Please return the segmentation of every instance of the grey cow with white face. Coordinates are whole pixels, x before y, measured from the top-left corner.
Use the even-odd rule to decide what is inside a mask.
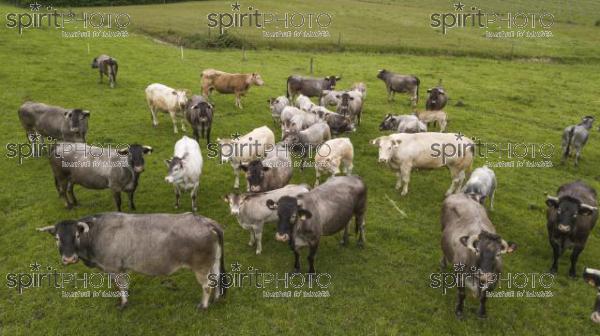
[[[295,273],[300,273],[300,249],[307,245],[309,249],[308,261],[309,265],[308,273],[315,273],[314,261],[321,237],[332,235],[344,229],[342,244],[348,245],[348,226],[351,219],[355,216],[355,231],[358,236],[358,243],[361,247],[364,243],[365,216],[367,208],[367,187],[359,176],[336,176],[329,179],[325,183],[320,185],[309,192],[293,197],[288,196],[282,197],[278,200],[270,199],[265,202],[270,209],[277,210],[278,220],[276,239],[282,242],[288,242],[294,254],[294,269]]]
[[[441,244],[443,255],[440,265],[443,271],[449,263],[454,266],[457,278],[461,280],[457,284],[458,295],[455,313],[457,318],[462,319],[466,286],[479,297],[480,303],[477,315],[482,318],[487,316],[486,307],[487,293],[493,289],[499,278],[502,268],[502,254],[513,252],[517,248],[514,243],[507,242],[497,234],[494,226],[488,218],[484,206],[464,194],[454,194],[447,197],[443,204],[441,221],[442,227],[442,239]]]
[[[411,106],[416,107],[418,100],[420,80],[416,76],[410,75],[403,75],[394,73],[384,69],[382,69],[377,73],[377,78],[382,80],[385,83],[388,95],[388,101],[392,101],[396,92],[401,93],[408,93],[411,97]]]
[[[26,132],[28,138],[33,144],[36,140],[36,133],[42,136],[41,141],[43,141],[43,137],[50,137],[56,140],[78,142],[85,142],[88,128],[88,120],[90,116],[90,111],[79,109],[67,109],[56,106],[51,106],[46,104],[33,102],[25,102],[18,110],[19,119]]]
[[[128,302],[129,277],[123,278],[123,272],[131,271],[151,276],[169,275],[181,268],[191,269],[202,288],[202,299],[197,308],[207,309],[210,297],[216,299],[225,294],[226,286],[222,286],[226,273],[224,263],[223,230],[217,222],[209,218],[189,213],[181,214],[128,214],[109,212],[89,216],[74,220],[63,220],[54,225],[41,228],[37,231],[46,232],[55,237],[63,265],[70,265],[82,260],[86,266],[99,269],[110,274],[117,288],[121,291],[120,308],[124,308]]]
[[[594,116],[585,116],[579,124],[566,127],[563,132],[562,141],[562,145],[563,155],[561,161],[563,163],[571,156],[573,151],[575,152],[575,166],[578,166],[579,159],[583,148],[587,142],[589,135],[589,131],[592,127],[594,120]]]

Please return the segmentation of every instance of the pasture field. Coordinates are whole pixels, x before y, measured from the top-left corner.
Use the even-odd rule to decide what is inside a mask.
[[[135,33],[125,39],[91,39],[89,54],[85,40],[61,39],[59,31],[44,28],[19,35],[12,30],[0,29],[0,110],[2,154],[0,266],[0,335],[98,334],[103,335],[174,334],[178,335],[349,334],[424,334],[593,335],[599,330],[589,319],[596,293],[580,279],[572,280],[567,277],[569,253],[562,257],[549,298],[489,298],[487,320],[476,318],[477,299],[467,296],[464,322],[454,319],[455,289],[445,294],[431,286],[430,274],[440,271],[440,208],[451,179],[447,169],[413,171],[408,196],[402,197],[394,190],[395,176],[389,168],[377,164],[377,149],[368,142],[381,135],[377,127],[386,113],[410,113],[408,97],[396,94],[396,101],[388,104],[383,83],[374,77],[380,68],[419,75],[422,84],[419,108],[423,109],[426,89],[442,80],[451,98],[446,110],[450,118],[449,131],[463,133],[489,143],[554,144],[553,168],[495,168],[498,181],[495,209],[489,216],[503,238],[517,242],[518,251],[504,257],[504,271],[543,273],[549,269],[552,257],[545,226],[545,192],[554,194],[559,185],[579,178],[599,189],[600,139],[595,127],[577,169],[571,163],[559,167],[561,129],[599,110],[598,85],[600,73],[597,62],[570,64],[497,60],[483,58],[349,52],[330,53],[259,49],[246,51],[244,60],[240,50],[185,50],[181,60],[180,49]],[[263,290],[249,286],[230,289],[226,298],[203,312],[195,310],[202,292],[192,273],[184,269],[171,276],[155,278],[133,274],[129,308],[117,311],[115,298],[63,298],[59,289],[46,285],[24,289],[22,293],[8,286],[8,274],[32,274],[31,264],[80,275],[91,271],[81,263],[67,267],[62,265],[53,238],[34,230],[61,220],[115,210],[110,192],[74,188],[82,206],[67,211],[57,196],[49,164],[45,158],[10,159],[6,145],[27,142],[17,116],[18,107],[27,99],[68,107],[82,107],[91,111],[88,136],[90,143],[139,143],[153,147],[136,193],[137,212],[182,212],[191,210],[189,195],[183,196],[180,210],[173,209],[174,193],[164,179],[167,171],[163,161],[169,158],[180,135],[173,135],[170,119],[162,113],[159,126],[153,129],[143,90],[150,83],[158,82],[199,93],[200,70],[211,67],[231,72],[259,72],[265,81],[264,87],[252,87],[243,101],[244,111],[234,108],[234,96],[213,94],[216,110],[212,135],[214,139],[268,124],[279,137],[281,131],[272,122],[266,99],[284,94],[288,74],[308,74],[309,58],[315,57],[315,74],[344,74],[339,87],[349,87],[353,82],[364,81],[369,88],[361,127],[349,136],[355,146],[355,173],[363,177],[369,189],[365,249],[357,248],[353,234],[348,248],[338,245],[339,236],[322,238],[316,260],[316,271],[332,275],[328,298],[263,298]],[[265,227],[262,256],[247,246],[248,233],[239,226],[221,197],[233,189],[233,169],[207,157],[206,143],[201,142],[205,161],[199,194],[199,214],[218,220],[225,227],[225,258],[228,271],[233,263],[281,275],[292,269],[293,255],[287,245],[274,241],[275,225]],[[90,68],[92,58],[102,53],[116,56],[120,63],[117,88],[97,83],[97,71]],[[597,56],[597,35],[585,34],[582,50],[556,42],[546,50],[550,54]],[[586,266],[600,268],[600,232],[594,229],[578,262],[578,275]],[[295,170],[293,183],[314,183],[314,169]],[[477,158],[474,167],[501,161],[516,161],[496,154]],[[142,25],[154,6],[130,7]],[[161,7],[166,18],[174,10],[186,16],[185,3]],[[528,53],[542,52],[544,47],[530,46]],[[538,154],[525,157],[531,161],[542,161]],[[0,12],[13,11],[12,7],[0,5]],[[365,7],[384,4],[364,2]],[[193,6],[214,6],[212,2]],[[308,267],[303,254],[302,268]],[[584,29],[599,29],[588,24]]]

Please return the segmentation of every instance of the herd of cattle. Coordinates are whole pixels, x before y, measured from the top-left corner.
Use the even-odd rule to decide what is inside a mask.
[[[179,208],[181,192],[190,191],[193,214],[121,214],[121,191],[128,194],[130,210],[135,210],[134,195],[144,169],[144,156],[153,152],[150,146],[135,144],[122,148],[101,148],[86,144],[87,124],[91,112],[81,109],[69,109],[28,101],[19,108],[18,115],[32,145],[46,137],[59,141],[49,146],[50,164],[58,193],[68,209],[78,204],[73,189],[76,184],[89,189],[111,189],[118,212],[98,214],[74,220],[63,220],[54,225],[38,229],[54,235],[64,264],[76,263],[80,259],[88,266],[112,273],[130,271],[151,275],[168,275],[185,266],[193,271],[204,292],[199,308],[207,308],[210,301],[225,293],[223,230],[216,221],[197,214],[197,196],[203,164],[200,142],[204,138],[208,144],[216,107],[209,99],[212,91],[235,94],[237,107],[242,108],[241,99],[252,85],[264,85],[260,74],[231,74],[212,69],[202,71],[202,95],[194,95],[155,82],[144,90],[154,126],[158,126],[157,112],[167,112],[171,117],[174,133],[178,133],[178,121],[185,132],[185,118],[193,130],[194,138],[184,136],[175,143],[173,156],[165,161],[169,171],[164,180],[174,186],[175,208]],[[221,163],[230,163],[234,172],[234,191],[222,197],[242,228],[250,232],[249,245],[261,254],[264,223],[277,222],[276,240],[288,243],[294,254],[294,272],[300,272],[300,248],[308,247],[308,273],[315,273],[314,261],[321,237],[343,232],[342,244],[348,244],[348,225],[353,216],[359,245],[365,242],[365,218],[367,207],[367,187],[363,179],[353,173],[354,145],[344,133],[355,132],[361,121],[368,88],[360,81],[347,90],[335,91],[339,76],[312,78],[293,75],[287,78],[286,95],[268,99],[272,120],[282,128],[279,142],[268,126],[257,127],[247,134],[230,139],[217,139]],[[476,168],[467,180],[474,158],[474,141],[465,137],[444,132],[449,118],[443,110],[449,100],[445,89],[439,85],[428,90],[426,110],[405,115],[385,115],[379,130],[393,132],[370,141],[379,149],[379,162],[384,163],[397,174],[396,189],[406,196],[412,170],[447,167],[451,175],[451,183],[442,206],[442,270],[449,265],[465,265],[464,270],[477,269],[470,282],[458,283],[457,317],[462,317],[466,286],[474,290],[480,299],[479,317],[485,317],[487,292],[492,290],[502,269],[502,255],[514,251],[517,245],[501,238],[489,218],[484,203],[489,198],[489,211],[493,210],[497,176],[486,166]],[[547,229],[553,253],[552,273],[557,272],[559,258],[567,248],[573,247],[569,276],[576,276],[576,262],[598,217],[596,190],[577,180],[560,187],[556,196],[547,196]],[[380,70],[377,75],[385,84],[390,101],[396,92],[409,94],[414,109],[417,105],[420,82],[417,77]],[[577,165],[594,119],[588,116],[578,125],[566,127],[563,136],[563,162],[574,151]],[[316,176],[314,186],[289,184],[293,174],[294,158],[299,158],[301,169],[312,157]],[[110,78],[110,87],[116,87],[117,59],[102,54],[93,60],[92,66]],[[438,143],[462,149],[452,156],[436,155],[432,150]],[[600,271],[585,269],[584,278],[591,283],[600,284]],[[241,171],[245,172],[247,183],[246,193],[239,193]],[[592,319],[600,323],[600,295]],[[210,285],[211,275],[218,280],[218,286]],[[125,294],[121,299],[121,307],[128,303]],[[426,131],[438,125],[440,132]],[[323,175],[331,175],[325,182],[321,181]]]

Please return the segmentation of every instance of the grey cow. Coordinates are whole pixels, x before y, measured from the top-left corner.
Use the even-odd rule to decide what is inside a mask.
[[[385,83],[388,95],[388,101],[393,100],[395,92],[402,93],[407,93],[411,95],[411,103],[413,107],[416,107],[418,100],[420,80],[416,76],[410,75],[403,75],[394,73],[384,69],[382,69],[377,73],[377,78],[382,80]]]
[[[379,127],[380,131],[392,130],[398,133],[414,133],[427,132],[427,127],[424,123],[420,121],[416,115],[397,115],[387,114],[384,118]]]
[[[479,297],[480,303],[478,313],[478,317],[486,317],[486,307],[487,293],[493,289],[502,270],[502,254],[513,252],[516,248],[516,244],[507,242],[497,234],[494,226],[489,219],[483,206],[464,194],[452,194],[446,198],[443,204],[441,221],[442,227],[442,237],[441,244],[443,255],[440,265],[443,271],[450,262],[456,274],[458,294],[455,312],[457,318],[462,318],[466,286]]]
[[[54,176],[56,187],[60,197],[64,200],[65,206],[69,209],[78,204],[72,188],[77,184],[89,189],[111,189],[117,210],[121,212],[121,192],[128,192],[130,209],[135,211],[134,194],[139,182],[140,175],[144,169],[144,155],[152,152],[152,147],[133,144],[126,148],[117,149],[96,147],[83,143],[58,143],[51,149],[50,163]]]
[[[117,60],[107,55],[103,54],[93,59],[91,67],[99,69],[99,74],[100,78],[99,81],[101,84],[104,74],[109,78],[109,84],[112,89],[116,85],[116,81],[118,69],[118,65]]]
[[[263,192],[281,188],[288,184],[292,177],[293,171],[293,167],[290,149],[284,143],[277,143],[267,155],[266,159],[256,159],[245,165],[241,165],[241,169],[245,171],[250,192]]]
[[[497,183],[494,171],[485,165],[482,167],[477,168],[472,172],[462,191],[470,197],[483,205],[487,197],[490,201],[490,210],[493,210],[494,199]]]
[[[18,110],[19,119],[32,145],[36,142],[37,134],[41,135],[40,140],[42,143],[45,137],[50,137],[57,140],[77,142],[85,142],[88,126],[88,120],[91,112],[80,109],[67,109],[56,106],[51,106],[46,104],[33,102],[25,102]]]
[[[195,95],[188,100],[185,112],[185,117],[192,127],[195,140],[199,142],[201,137],[206,137],[207,143],[210,143],[210,136],[212,125],[214,110],[214,104],[209,103],[203,96]]]
[[[426,103],[426,110],[431,111],[437,111],[441,110],[447,105],[448,97],[443,87],[437,86],[438,87],[431,88],[427,90],[428,96]]]
[[[278,200],[269,199],[266,206],[277,211],[279,220],[277,228],[276,239],[283,242],[288,242],[294,254],[294,269],[295,273],[300,273],[300,249],[307,245],[309,249],[308,261],[309,265],[309,273],[315,273],[314,261],[321,237],[332,235],[344,230],[342,244],[348,245],[348,228],[350,220],[355,216],[355,231],[358,236],[358,243],[361,247],[364,243],[365,216],[367,208],[367,187],[361,178],[357,176],[334,176],[309,192],[295,197],[283,197]]]
[[[293,99],[295,95],[299,93],[309,97],[318,97],[319,99],[324,95],[323,90],[334,90],[337,82],[341,80],[341,77],[333,75],[322,78],[303,77],[296,75],[288,76],[287,83],[287,89],[286,96],[289,100],[291,98]]]
[[[121,292],[120,308],[124,308],[128,302],[129,276],[123,272],[131,271],[151,276],[169,275],[181,268],[191,269],[202,288],[202,298],[197,308],[207,309],[211,296],[216,300],[225,293],[227,287],[222,285],[226,273],[224,263],[223,230],[217,222],[209,218],[189,213],[181,214],[128,214],[109,212],[89,216],[75,220],[63,220],[52,226],[39,228],[38,231],[46,232],[55,237],[62,261],[66,265],[76,263],[81,259],[86,266],[100,269],[110,274],[110,278]]]
[[[353,122],[356,121],[358,126],[360,125],[362,114],[363,102],[361,93],[357,91],[347,91],[335,97],[339,99],[336,112],[344,116],[350,117]]]
[[[290,149],[296,151],[302,157],[300,169],[304,169],[304,162],[307,156],[318,146],[331,138],[331,132],[327,122],[320,121],[301,131],[297,131],[293,130],[285,134],[283,141]]]
[[[574,150],[575,152],[575,166],[578,166],[578,162],[581,154],[581,151],[587,142],[589,135],[589,131],[592,127],[592,124],[594,120],[594,116],[586,116],[582,118],[582,121],[577,125],[572,125],[565,128],[563,132],[562,141],[562,147],[563,155],[560,163],[564,163]]]

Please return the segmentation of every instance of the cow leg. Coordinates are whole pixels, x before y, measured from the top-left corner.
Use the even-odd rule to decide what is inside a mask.
[[[320,182],[319,180],[320,178],[320,168],[317,166],[315,166],[315,171],[316,177],[314,185],[314,187],[318,186]]]
[[[129,278],[126,279],[128,280],[117,281],[121,278],[116,274],[118,273],[112,273],[108,274],[113,281],[114,285],[118,288],[120,292],[120,296],[118,308],[123,309],[127,307],[128,301],[128,299]]]
[[[393,92],[390,87],[387,87],[388,98],[388,102],[392,101],[393,97]]]
[[[78,202],[75,196],[73,191],[74,187],[74,183],[70,181],[67,182],[67,187],[68,197],[70,197],[71,202],[73,206],[77,206],[78,204]]]
[[[238,167],[234,167],[234,173],[235,177],[234,184],[234,189],[239,189],[239,182],[240,168]]]
[[[207,126],[206,133],[207,144],[210,143],[210,136],[211,130],[211,126],[210,124]]]
[[[363,212],[356,215],[355,216],[355,229],[358,234],[359,234],[358,241],[357,243],[359,247],[363,246],[365,242],[365,227],[364,210]]]
[[[175,112],[169,112],[170,116],[172,120],[174,133],[177,134],[178,132],[176,116]]]
[[[197,210],[197,192],[199,188],[199,183],[193,187],[193,188],[191,192],[192,208],[193,212],[196,212]]]
[[[262,251],[262,225],[258,225],[254,231],[254,232],[256,244],[256,255],[260,255]]]
[[[236,99],[236,106],[241,109],[242,109],[241,100],[241,94],[238,92],[235,93]]]
[[[299,252],[295,249],[293,250],[295,259],[294,264],[294,273],[300,273],[300,256]]]
[[[559,244],[555,242],[550,238],[550,244],[553,250],[553,263],[550,270],[550,273],[555,274],[557,273],[558,269],[558,261],[561,254],[561,250]]]
[[[60,180],[57,179],[57,188],[59,195],[63,200],[67,209],[72,209],[72,204],[71,204],[67,195],[68,183],[68,179],[64,178]]]
[[[582,252],[583,248],[579,246],[575,246],[573,249],[571,256],[571,266],[569,271],[569,275],[572,279],[577,277],[576,270],[576,264],[580,253]]]
[[[446,256],[442,256],[441,260],[440,261],[440,272],[445,272],[443,271],[447,269],[447,261],[445,257]]]
[[[193,135],[196,141],[199,142],[200,142],[200,135],[198,131],[198,126],[192,126],[193,131]],[[204,132],[203,128],[201,132],[202,137],[204,136],[203,134]]]
[[[401,169],[401,173],[402,189],[401,196],[405,196],[408,192],[408,186],[410,179],[410,177],[411,167],[405,168],[404,167]]]
[[[177,209],[179,208],[180,204],[180,199],[181,193],[179,188],[176,184],[174,187],[175,195],[175,203],[174,207]]]
[[[101,70],[99,70],[99,83],[102,83],[103,81],[103,74]]]
[[[495,193],[495,186],[492,186],[491,192],[490,195],[490,210],[493,210],[493,206]]]
[[[113,192],[113,196],[115,203],[118,212],[121,212],[121,193],[119,192]]]
[[[156,109],[150,102],[148,102],[151,113],[152,123],[153,123],[153,127],[157,127],[158,125],[158,123]]]
[[[465,173],[464,170],[457,171],[454,169],[449,169],[451,170],[452,182],[450,187],[447,191],[445,195],[446,196],[448,196],[455,192],[459,191],[461,186],[464,181],[465,177]]]
[[[198,309],[204,310],[208,308],[209,301],[212,294],[213,288],[210,287],[208,279],[208,272],[198,270],[194,272],[198,282],[201,286],[203,291],[202,296],[201,302],[197,306]]]
[[[578,162],[580,157],[581,151],[581,147],[580,147],[576,149],[575,157],[575,161],[574,163],[575,167],[578,167]]]
[[[183,116],[181,119],[180,117],[181,128],[182,132],[186,132],[185,123]]]
[[[348,161],[344,163],[345,170],[345,174],[348,176],[352,174],[353,167],[353,163],[352,160],[348,160]]]
[[[487,316],[486,309],[485,304],[486,306],[487,294],[487,290],[483,290],[480,294],[480,303],[478,311],[478,317],[481,318],[486,318]]]
[[[455,310],[455,314],[458,319],[462,319],[463,317],[463,311],[465,295],[465,289],[464,284],[463,286],[459,286],[457,287],[458,293],[457,298],[457,302]]]
[[[255,245],[256,241],[254,230],[253,228],[250,228],[249,233],[250,231],[250,239],[248,243],[248,245],[252,247],[253,246]]]
[[[134,191],[129,191],[128,194],[129,204],[130,210],[136,210],[135,204],[134,201]]]
[[[342,240],[340,242],[341,245],[346,246],[348,245],[349,238],[348,233],[348,224],[346,224],[346,226],[344,228],[343,237],[342,235]]]
[[[394,189],[399,190],[402,188],[402,175],[400,171],[397,171],[396,174],[397,178],[397,182]]]
[[[310,245],[309,246],[309,253],[307,258],[309,263],[309,269],[308,273],[310,274],[314,274],[316,273],[314,265],[314,261],[315,257],[318,247],[318,242],[317,242]]]

